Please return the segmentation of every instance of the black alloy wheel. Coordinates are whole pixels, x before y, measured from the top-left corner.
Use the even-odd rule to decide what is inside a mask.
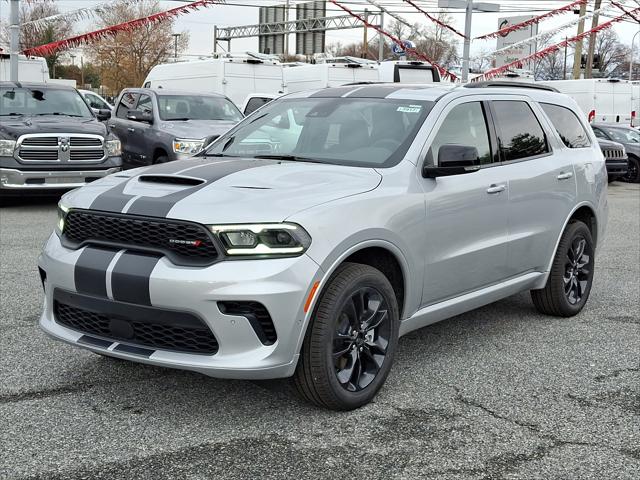
[[[570,304],[575,305],[579,303],[587,290],[591,275],[590,264],[593,253],[591,251],[586,239],[581,236],[576,236],[570,246],[567,252],[565,266],[565,274],[563,278],[564,284],[564,291]]]
[[[390,336],[390,324],[388,307],[384,298],[377,289],[370,287],[361,287],[348,298],[343,303],[340,315],[336,320],[336,327],[332,353],[337,378],[342,387],[351,392],[359,391],[369,386],[379,372],[385,360]]]
[[[371,266],[345,262],[333,273],[318,298],[305,335],[300,357],[293,379],[296,388],[304,399],[318,406],[335,410],[350,410],[363,406],[372,400],[383,385],[390,370],[397,345],[400,315],[395,291],[385,275]]]
[[[640,167],[638,158],[629,157],[628,162],[628,169],[627,173],[624,177],[624,181],[631,183],[640,183]]]
[[[535,307],[539,312],[549,315],[567,317],[575,315],[580,312],[587,302],[592,287],[595,264],[595,250],[590,229],[583,222],[574,220],[569,223],[562,235],[556,251],[545,287],[538,290],[531,290],[531,297]]]

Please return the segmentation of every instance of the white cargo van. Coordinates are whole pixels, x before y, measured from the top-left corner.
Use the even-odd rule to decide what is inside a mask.
[[[31,82],[40,83],[49,81],[49,70],[45,59],[41,57],[28,57],[23,55],[19,55],[18,76],[18,80],[22,82]],[[4,54],[0,54],[0,81],[8,81],[11,79],[10,70],[10,55],[2,53]]]
[[[347,84],[361,82],[379,82],[378,64],[342,63],[322,63],[288,68],[283,70],[284,88],[284,93],[292,93],[307,90],[341,86]]]
[[[562,80],[535,82],[551,86],[573,98],[578,104],[591,122],[631,124],[634,117],[637,124],[640,111],[640,82],[621,81],[616,79],[581,79],[579,80]]]
[[[428,63],[419,61],[384,61],[379,64],[379,81],[384,82],[389,82],[415,84],[419,84],[440,82],[441,78],[438,70]]]
[[[240,106],[249,93],[258,91],[275,92],[282,91],[282,65],[275,61],[261,59],[250,56],[231,56],[229,57],[183,62],[170,63],[158,65],[151,70],[143,84],[144,88],[160,88],[198,92],[223,94],[232,100],[236,105]]]

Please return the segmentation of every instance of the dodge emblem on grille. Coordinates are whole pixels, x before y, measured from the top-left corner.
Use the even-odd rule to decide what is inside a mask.
[[[178,245],[184,245],[197,247],[204,243],[200,240],[191,240],[173,239],[169,239],[169,243],[171,244]]]

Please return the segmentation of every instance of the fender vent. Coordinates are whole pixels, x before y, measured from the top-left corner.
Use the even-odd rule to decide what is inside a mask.
[[[138,177],[138,181],[142,182],[167,184],[178,185],[194,186],[199,185],[206,182],[202,179],[192,177],[188,177],[165,175],[143,175]]]
[[[222,314],[242,316],[248,320],[261,342],[265,345],[272,345],[277,339],[276,331],[272,320],[268,311],[265,306],[258,302],[252,301],[219,301],[217,304]]]

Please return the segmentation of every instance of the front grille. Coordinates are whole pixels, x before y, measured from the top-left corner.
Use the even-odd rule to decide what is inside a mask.
[[[29,162],[59,162],[63,163],[100,162],[106,157],[102,137],[88,134],[77,134],[73,136],[69,134],[35,134],[22,137],[18,140],[18,151],[17,158],[22,161]]]
[[[90,244],[115,246],[135,250],[159,252],[165,255],[175,264],[190,266],[206,266],[212,264],[219,256],[210,233],[205,226],[188,222],[140,216],[111,214],[81,210],[72,210],[67,214],[63,234],[64,245],[74,248]]]
[[[277,334],[273,322],[269,313],[265,306],[258,302],[252,301],[218,301],[218,306],[221,312],[226,315],[234,315],[246,317],[253,328],[261,342],[266,345],[272,345],[277,339]]]
[[[79,332],[116,341],[123,341],[130,344],[158,349],[187,353],[208,354],[215,354],[218,350],[218,342],[209,328],[199,319],[192,315],[180,312],[181,321],[172,323],[170,315],[175,312],[159,311],[158,316],[165,318],[163,323],[155,322],[150,318],[136,318],[136,311],[142,307],[129,307],[127,311],[131,313],[125,316],[95,311],[65,303],[54,298],[54,312],[57,323]],[[190,316],[189,322],[184,322],[185,316]],[[148,314],[141,317],[149,317]],[[126,331],[126,335],[121,334]]]
[[[101,149],[89,149],[85,150],[70,150],[70,161],[97,161],[101,160],[104,156],[104,151]]]
[[[622,160],[626,158],[626,157],[623,150],[617,149],[606,149],[602,151],[605,158],[606,159],[620,159]]]

